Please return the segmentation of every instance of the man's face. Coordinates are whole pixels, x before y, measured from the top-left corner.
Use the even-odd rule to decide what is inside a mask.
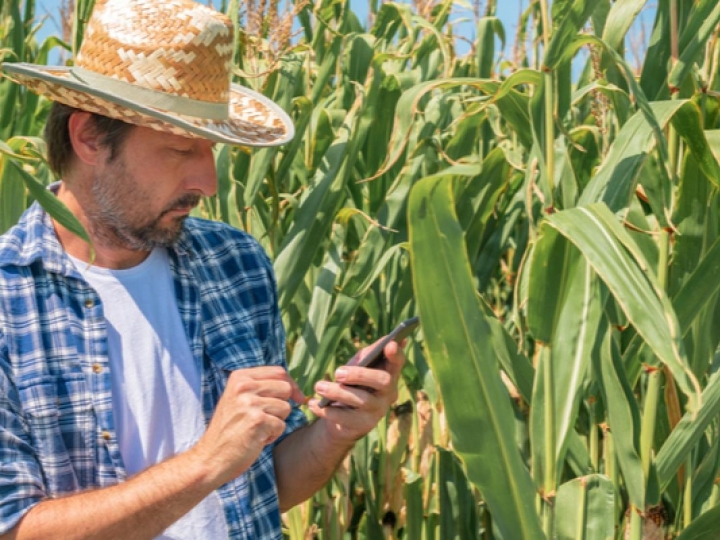
[[[92,207],[84,209],[94,235],[108,245],[135,250],[150,250],[155,247],[172,245],[178,239],[184,220],[202,197],[213,195],[217,186],[211,142],[161,133],[147,128],[136,127],[132,129],[116,154],[111,159],[109,149],[104,161],[96,170],[92,191]]]

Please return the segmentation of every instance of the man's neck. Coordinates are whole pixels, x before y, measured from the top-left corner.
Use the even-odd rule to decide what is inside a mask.
[[[114,269],[124,269],[133,267],[141,263],[149,255],[149,251],[129,249],[115,245],[111,245],[94,233],[92,228],[83,209],[83,204],[76,196],[72,189],[69,189],[65,183],[61,183],[57,193],[58,199],[65,204],[82,225],[92,241],[91,245],[53,219],[56,236],[66,252],[77,259],[87,262],[99,267]]]

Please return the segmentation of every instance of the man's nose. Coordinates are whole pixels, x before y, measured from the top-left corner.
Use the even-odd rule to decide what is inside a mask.
[[[185,188],[190,191],[196,191],[205,196],[211,196],[215,194],[217,190],[217,177],[212,143],[203,140],[197,153],[197,158],[191,166],[192,170],[188,171]]]

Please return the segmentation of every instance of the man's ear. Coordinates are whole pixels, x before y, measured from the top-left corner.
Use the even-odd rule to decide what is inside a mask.
[[[77,111],[72,113],[68,121],[68,131],[71,143],[75,154],[80,161],[90,165],[95,165],[99,162],[104,146],[100,142],[95,123],[91,113],[83,111]]]

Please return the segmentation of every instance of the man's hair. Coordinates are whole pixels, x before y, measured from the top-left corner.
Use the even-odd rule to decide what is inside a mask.
[[[67,172],[69,165],[74,154],[69,134],[68,124],[70,116],[78,109],[57,102],[53,102],[46,124],[44,134],[47,147],[47,158],[51,169],[60,177]],[[114,159],[130,131],[134,126],[125,122],[100,115],[91,113],[96,128],[100,137],[100,143],[110,149],[110,160]]]

